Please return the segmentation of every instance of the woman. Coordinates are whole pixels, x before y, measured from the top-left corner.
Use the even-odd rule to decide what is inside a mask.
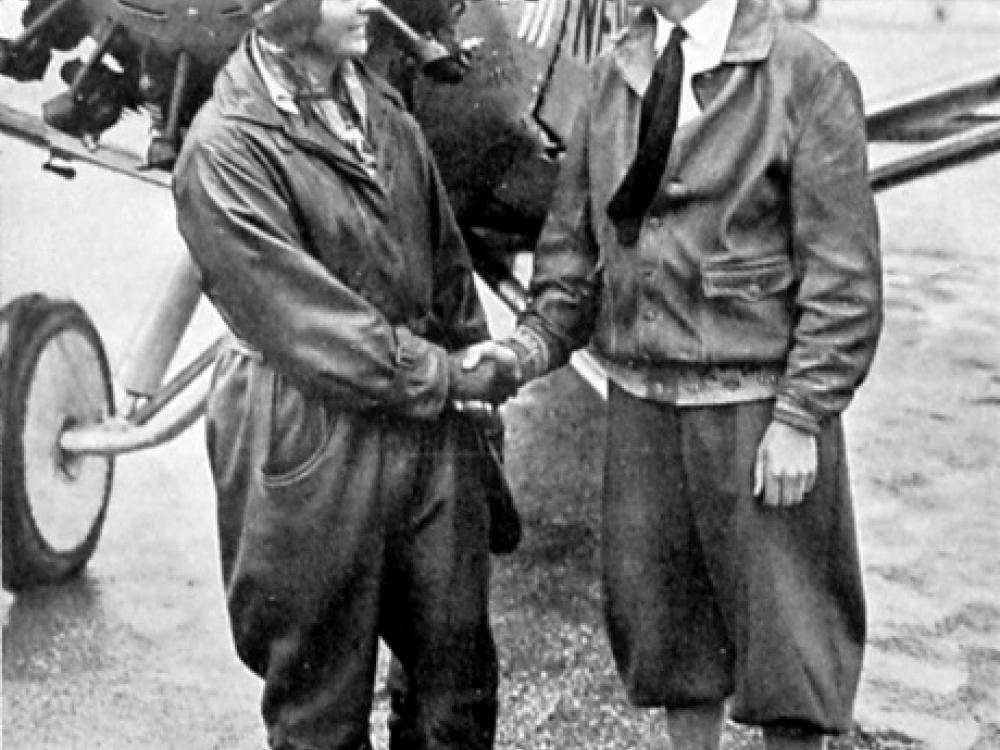
[[[500,400],[511,392],[513,375],[500,366],[465,372],[459,350],[488,336],[468,256],[425,142],[395,92],[358,61],[366,51],[371,0],[277,0],[254,10],[255,26],[218,77],[213,96],[193,122],[176,169],[175,194],[181,232],[202,275],[204,290],[235,336],[218,363],[207,418],[209,452],[217,494],[222,569],[235,644],[242,662],[264,679],[262,710],[271,748],[366,748],[378,637],[385,638],[409,676],[407,731],[394,731],[393,746],[487,748],[492,745],[496,713],[496,657],[488,620],[488,485],[481,452],[462,450],[479,439],[471,422],[448,406],[463,399]]]

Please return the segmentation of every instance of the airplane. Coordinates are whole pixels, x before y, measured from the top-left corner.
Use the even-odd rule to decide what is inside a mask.
[[[588,65],[630,22],[629,0],[384,0],[368,61],[398,87],[427,135],[480,276],[515,313],[525,305],[526,293],[512,272],[513,258],[531,249],[542,222]],[[10,301],[0,311],[0,462],[3,521],[3,587],[11,591],[60,582],[82,569],[96,548],[109,500],[115,456],[163,444],[194,423],[204,410],[206,392],[198,380],[213,362],[220,340],[164,379],[200,295],[196,273],[185,257],[164,286],[161,304],[153,310],[114,379],[128,397],[119,409],[99,332],[78,304],[33,293]],[[214,74],[251,23],[242,0],[26,0],[20,33],[0,40],[0,74],[18,81],[40,80],[54,61],[90,39],[92,51],[61,66],[67,89],[44,104],[41,118],[0,104],[0,131],[49,151],[44,169],[71,179],[75,159],[169,188],[170,170],[191,117],[208,95]],[[1000,150],[1000,69],[992,70],[870,108],[867,117],[868,140],[918,143],[910,153],[872,168],[870,183],[879,191]],[[143,158],[102,142],[102,136],[129,110],[148,112],[155,130]],[[587,382],[600,391],[602,372],[583,351],[572,362]]]
[[[587,63],[628,21],[627,0],[390,0],[379,12],[368,62],[400,89],[424,129],[474,253],[488,277],[501,274],[512,236],[525,245],[537,232],[554,179],[558,154],[568,133],[578,87]],[[252,22],[243,0],[29,0],[22,15],[23,30],[16,37],[0,40],[0,74],[21,81],[41,80],[56,53],[74,49],[88,36],[94,47],[85,57],[62,63],[60,74],[68,88],[45,103],[41,116],[48,127],[93,147],[127,110],[145,110],[152,118],[153,132],[142,168],[170,170],[189,120],[209,94],[214,74]]]
[[[523,304],[524,293],[510,273],[513,254],[530,248],[540,227],[587,64],[628,22],[627,0],[386,0],[378,8],[367,62],[396,85],[425,131],[480,275],[511,305]],[[100,333],[77,303],[30,294],[11,301],[0,310],[0,431],[2,436],[3,586],[12,591],[63,580],[84,566],[97,545],[110,493],[115,456],[164,443],[188,427],[203,412],[205,391],[197,381],[213,360],[218,344],[209,347],[168,381],[163,379],[201,293],[190,260],[183,258],[114,378],[128,398],[118,409]],[[0,74],[19,82],[40,81],[58,60],[66,89],[43,104],[41,118],[0,103],[0,130],[50,152],[43,168],[66,179],[74,176],[72,161],[85,161],[165,188],[190,119],[210,93],[213,77],[252,22],[243,0],[25,0],[18,34],[0,33]],[[144,157],[101,141],[126,112],[145,112],[154,126]],[[56,404],[60,425],[32,423],[40,399]],[[32,455],[31,438],[41,430],[52,450],[42,469]]]

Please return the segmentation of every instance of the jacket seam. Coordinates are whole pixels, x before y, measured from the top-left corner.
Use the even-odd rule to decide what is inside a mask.
[[[847,66],[843,61],[835,61],[829,65],[817,79],[810,89],[808,96],[808,102],[801,126],[794,140],[791,159],[793,165],[798,155],[803,137],[813,121],[818,101],[829,80],[835,73],[843,71]]]

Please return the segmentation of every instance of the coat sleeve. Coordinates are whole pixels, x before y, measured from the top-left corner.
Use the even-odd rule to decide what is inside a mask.
[[[867,176],[866,140],[861,92],[856,80],[845,64],[838,63],[819,80],[794,150],[791,179],[792,246],[800,280],[795,299],[796,317],[785,375],[778,389],[774,418],[816,433],[823,419],[838,414],[845,408],[870,368],[882,322],[882,289],[877,216]]]
[[[572,351],[586,345],[593,332],[600,296],[600,268],[598,246],[593,232],[588,153],[591,97],[587,97],[577,114],[560,171],[554,195],[535,250],[528,308],[520,319],[512,343],[520,358],[525,380],[541,375],[566,363]]]
[[[477,291],[471,259],[466,244],[459,228],[438,169],[426,144],[417,130],[417,135],[423,152],[427,178],[427,190],[437,235],[434,242],[435,254],[433,313],[435,319],[442,322],[450,348],[459,348],[489,338],[489,331],[486,315]]]
[[[305,249],[306,243],[295,220],[296,208],[280,189],[280,181],[268,174],[266,164],[246,157],[250,147],[237,132],[222,144],[219,139],[200,142],[184,153],[175,173],[174,189],[180,231],[202,276],[203,288],[233,333],[258,349],[277,370],[361,408],[383,409],[415,418],[431,418],[442,410],[449,389],[446,351],[402,327],[391,325],[375,307],[340,281]]]

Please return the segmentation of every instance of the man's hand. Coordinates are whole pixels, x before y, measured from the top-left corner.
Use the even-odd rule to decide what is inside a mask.
[[[801,502],[814,485],[817,471],[817,448],[815,436],[785,423],[773,421],[769,426],[758,448],[754,474],[754,496],[760,496],[763,492],[763,504],[769,506],[791,506]]]
[[[516,393],[518,385],[518,362],[515,353],[508,347],[492,341],[484,341],[450,354],[449,359],[450,382],[449,395],[453,401],[482,401],[494,404],[501,403]]]

